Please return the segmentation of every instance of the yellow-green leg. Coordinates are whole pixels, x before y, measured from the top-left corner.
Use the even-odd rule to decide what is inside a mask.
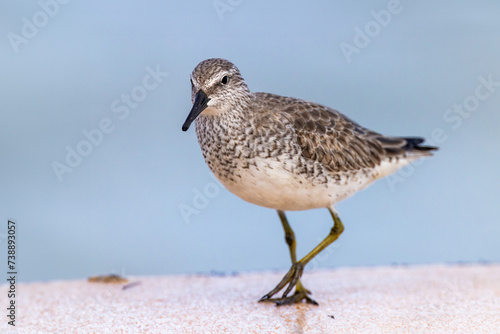
[[[300,277],[295,286],[295,293],[291,296],[283,300],[279,300],[268,299],[268,301],[272,301],[277,303],[279,305],[288,304],[298,302],[304,300],[308,303],[318,305],[318,303],[308,296],[311,292],[304,287],[301,282]],[[277,211],[285,233],[285,240],[289,248],[292,265],[297,262],[296,255],[296,242],[295,235],[291,227],[288,222],[284,211],[278,210]]]
[[[305,289],[300,281],[305,265],[324,249],[338,238],[343,231],[344,227],[335,210],[328,208],[334,221],[334,225],[331,230],[328,236],[310,252],[299,261],[296,261],[296,243],[293,231],[288,223],[285,215],[283,211],[277,210],[285,232],[285,239],[289,247],[292,263],[292,267],[279,284],[274,289],[264,296],[262,297],[260,301],[272,301],[279,305],[295,303],[302,301],[304,299],[309,303],[318,305],[316,302],[307,296],[310,292],[306,289]],[[270,298],[275,294],[288,285],[281,298]],[[294,296],[287,297],[287,296],[294,286],[296,287]]]

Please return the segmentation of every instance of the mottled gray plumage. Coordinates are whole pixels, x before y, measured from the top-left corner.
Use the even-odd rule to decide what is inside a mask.
[[[237,67],[225,59],[207,59],[196,66],[191,75],[193,108],[183,127],[185,132],[194,119],[196,123],[196,131],[203,156],[210,169],[226,188],[246,201],[262,206],[277,209],[285,228],[286,224],[284,210],[301,210],[324,207],[329,208],[336,221],[334,205],[377,179],[387,175],[416,159],[431,155],[436,148],[422,145],[423,139],[412,137],[388,137],[367,129],[335,110],[322,105],[304,100],[265,93],[251,93]],[[336,228],[335,233],[340,234],[342,229]],[[297,277],[293,285],[297,284]]]
[[[237,68],[225,59],[209,59],[200,63],[191,74],[193,104],[198,91],[203,90],[210,100],[207,107],[196,120],[196,130],[205,160],[212,171],[223,184],[237,182],[243,171],[251,166],[258,168],[262,159],[268,159],[271,166],[278,162],[284,170],[308,180],[314,184],[325,184],[331,179],[348,183],[351,178],[363,175],[368,183],[388,173],[376,169],[383,162],[387,162],[394,167],[399,167],[420,157],[430,155],[434,147],[419,146],[423,140],[418,138],[388,137],[362,127],[339,112],[319,104],[299,99],[264,93],[251,93]],[[344,199],[343,194],[331,194],[331,199]],[[228,77],[228,83],[222,84],[222,77]]]

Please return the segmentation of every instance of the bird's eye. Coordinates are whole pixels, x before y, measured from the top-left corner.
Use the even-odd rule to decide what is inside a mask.
[[[224,76],[221,81],[224,85],[228,83],[229,79],[228,76]]]

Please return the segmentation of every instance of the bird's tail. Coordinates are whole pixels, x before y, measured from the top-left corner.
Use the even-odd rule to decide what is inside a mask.
[[[403,139],[407,140],[406,141],[406,145],[402,148],[406,150],[405,151],[419,154],[428,156],[432,156],[433,155],[432,151],[438,150],[440,148],[433,146],[425,146],[421,145],[425,140],[424,138],[416,137],[404,137]]]
[[[432,151],[438,150],[438,147],[421,145],[425,142],[424,138],[418,137],[391,137],[381,136],[376,139],[382,144],[382,145],[388,157],[401,157],[416,158],[433,155]]]

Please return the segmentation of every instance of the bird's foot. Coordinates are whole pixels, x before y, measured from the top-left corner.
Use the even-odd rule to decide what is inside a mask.
[[[272,302],[276,303],[277,306],[288,305],[302,302],[302,300],[309,304],[315,305],[319,305],[316,301],[307,295],[311,293],[307,290],[297,290],[297,288],[295,292],[292,296],[277,298],[269,298],[258,300],[261,302]]]
[[[299,280],[302,274],[304,269],[304,265],[298,261],[297,263],[293,264],[289,271],[283,278],[279,284],[271,291],[260,299],[259,302],[275,302],[277,306],[290,304],[294,303],[298,303],[304,300],[308,303],[315,305],[319,304],[307,295],[312,293],[303,287]],[[270,298],[274,295],[281,290],[288,285],[281,298]],[[293,296],[287,297],[293,287],[297,287]]]

